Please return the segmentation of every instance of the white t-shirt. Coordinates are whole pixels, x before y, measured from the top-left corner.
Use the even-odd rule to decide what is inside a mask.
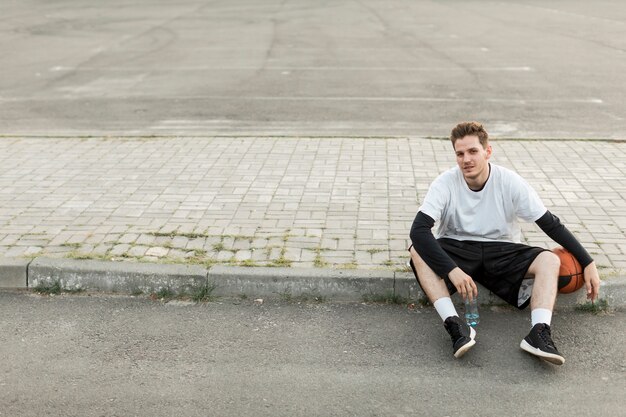
[[[533,188],[518,174],[506,168],[491,164],[490,176],[482,190],[473,192],[468,186],[458,166],[443,173],[433,181],[419,210],[432,218],[438,223],[434,234],[436,238],[450,238],[458,240],[521,242],[521,232],[517,218],[532,222],[538,220],[547,210]]]

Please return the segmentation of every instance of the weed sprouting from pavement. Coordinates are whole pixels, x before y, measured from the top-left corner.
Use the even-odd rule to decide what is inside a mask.
[[[286,302],[290,302],[293,300],[293,296],[291,292],[291,291],[287,290],[287,289],[278,294],[281,301]]]
[[[41,282],[36,286],[32,289],[36,292],[43,295],[57,295],[63,293],[77,294],[85,291],[84,289],[79,287],[73,288],[64,288],[59,280],[56,280],[52,282]]]
[[[609,309],[608,303],[606,299],[599,299],[595,302],[588,302],[584,304],[578,304],[575,306],[575,310],[583,312],[588,312],[594,314],[606,313]]]
[[[215,289],[216,288],[214,284],[206,284],[196,290],[192,292],[191,299],[196,302],[206,302],[211,301],[216,298],[212,294]]]
[[[38,285],[33,288],[37,293],[47,295],[59,295],[62,291],[62,287],[59,280],[57,280],[51,283],[43,282],[38,283]]]
[[[175,293],[168,287],[165,287],[161,288],[156,292],[154,294],[157,299],[168,300],[172,299],[174,297]]]

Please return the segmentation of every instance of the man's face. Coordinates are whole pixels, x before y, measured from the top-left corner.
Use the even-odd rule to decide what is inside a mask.
[[[489,173],[488,165],[488,161],[491,155],[492,151],[490,144],[486,150],[480,143],[478,136],[474,135],[468,135],[456,141],[454,145],[456,155],[457,163],[462,172],[464,177],[468,183],[479,181],[486,181]]]

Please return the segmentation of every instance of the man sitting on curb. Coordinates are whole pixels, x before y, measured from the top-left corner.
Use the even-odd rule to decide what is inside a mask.
[[[459,358],[475,344],[476,331],[460,319],[450,297],[457,290],[463,298],[473,299],[479,294],[475,282],[480,283],[508,303],[520,309],[525,308],[530,302],[532,327],[529,334],[522,340],[520,348],[545,360],[560,365],[565,361],[552,341],[550,323],[557,293],[559,258],[548,249],[522,244],[518,218],[535,223],[553,240],[571,252],[584,268],[584,278],[588,300],[597,299],[600,281],[593,259],[560,220],[546,209],[537,194],[524,179],[511,170],[489,163],[492,152],[487,133],[481,124],[476,122],[465,122],[457,125],[451,132],[451,140],[456,156],[457,166],[441,174],[431,184],[413,223],[410,234],[412,245],[409,249],[413,269],[420,285],[440,316],[452,340],[455,357]],[[522,281],[532,277],[532,292],[523,292]],[[434,236],[431,230],[437,221],[438,225]]]

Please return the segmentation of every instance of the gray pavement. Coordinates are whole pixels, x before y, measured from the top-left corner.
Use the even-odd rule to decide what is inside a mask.
[[[626,138],[626,8],[622,0],[575,1],[411,0],[376,1],[314,0],[186,0],[176,1],[23,0],[0,3],[0,54],[3,58],[0,82],[0,134],[27,135],[241,135],[315,135],[350,136],[389,135],[446,136],[454,121],[473,119],[485,121],[494,135],[516,138]]]
[[[268,302],[259,305],[248,299],[195,304],[153,302],[148,299],[97,295],[46,297],[0,291],[0,349],[4,358],[0,363],[0,412],[4,416],[245,416],[598,416],[624,416],[626,312],[596,315],[578,311],[557,312],[553,318],[554,340],[567,359],[564,365],[559,367],[541,361],[520,350],[519,343],[530,327],[529,313],[496,307],[482,308],[476,346],[458,361],[453,357],[450,341],[434,309],[381,304]]]

